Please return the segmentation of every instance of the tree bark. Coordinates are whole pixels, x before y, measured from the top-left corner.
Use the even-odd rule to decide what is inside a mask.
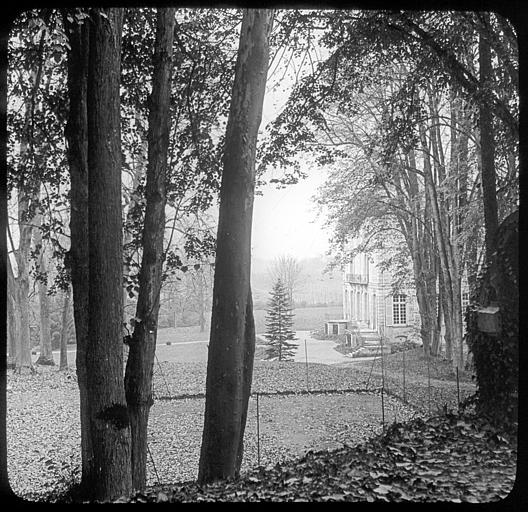
[[[0,289],[8,291],[0,299],[0,315],[7,309],[8,317],[3,316],[0,322],[1,353],[0,358],[1,369],[0,374],[0,487],[5,502],[11,501],[14,497],[14,493],[11,488],[9,479],[8,468],[7,433],[6,423],[7,415],[7,368],[6,353],[9,348],[9,355],[13,357],[13,348],[10,343],[17,338],[17,321],[18,315],[15,314],[16,299],[14,295],[16,287],[11,261],[7,248],[5,230],[8,225],[7,213],[8,209],[6,178],[7,172],[3,171],[1,179],[0,206],[2,220],[4,224],[4,232],[0,240],[0,252],[2,256],[0,260]],[[0,88],[3,92],[0,98],[0,115],[2,122],[2,132],[3,140],[7,140],[7,109],[8,105],[7,98],[8,83],[7,72],[2,72],[0,79]],[[3,36],[0,43],[0,57],[2,69],[8,70],[8,37]],[[7,169],[7,144],[2,144],[0,151],[0,161],[3,169]],[[8,14],[6,21],[11,19]]]
[[[453,250],[450,239],[443,221],[446,213],[442,211],[432,172],[425,133],[425,127],[420,125],[420,135],[424,152],[424,177],[425,187],[431,209],[431,216],[433,221],[434,233],[439,256],[439,265],[444,292],[444,321],[446,332],[446,342],[450,340],[453,350],[452,367],[462,368],[462,323],[460,289],[460,279],[456,265],[453,259]]]
[[[29,320],[29,255],[33,226],[33,222],[32,215],[29,219],[30,213],[31,203],[35,198],[35,194],[29,194],[19,188],[18,209],[18,221],[20,229],[20,237],[18,250],[16,251],[17,271],[16,283],[17,297],[17,302],[19,310],[20,328],[18,342],[16,347],[15,360],[15,366],[18,372],[24,368],[33,369],[31,358],[31,346]]]
[[[123,267],[121,185],[120,106],[120,60],[123,9],[93,9],[90,24],[87,99],[88,153],[88,233],[89,255],[88,328],[90,340],[86,348],[86,370],[93,458],[92,500],[110,500],[131,494],[131,474],[130,426],[123,382],[123,328],[122,277]]]
[[[48,365],[54,365],[51,340],[50,317],[50,312],[48,292],[48,288],[47,283],[39,279],[38,284],[38,289],[40,312],[40,355],[35,364]],[[40,274],[47,277],[47,257],[45,248],[42,244],[42,232],[40,228],[43,216],[39,214],[36,219],[37,227],[35,231],[34,239],[35,247],[40,246],[40,251],[38,263],[38,269]]]
[[[7,354],[14,360],[16,352],[16,347],[19,342],[20,320],[19,320],[17,296],[17,286],[12,267],[11,260],[8,256],[6,259],[7,267],[7,292],[6,296],[7,302],[7,342]]]
[[[197,272],[196,279],[197,283],[198,301],[198,308],[200,332],[205,332],[206,318],[206,298],[207,282],[205,273],[202,266]]]
[[[63,310],[62,315],[61,329],[60,352],[60,357],[59,370],[68,370],[67,348],[67,344],[69,335],[68,324],[68,316],[70,304],[70,287],[64,294]]]
[[[408,157],[410,170],[408,174],[408,191],[412,213],[410,217],[410,227],[406,236],[412,260],[417,299],[421,322],[420,332],[423,343],[424,355],[431,355],[435,337],[439,334],[435,321],[436,292],[435,251],[434,241],[430,229],[430,215],[428,197],[424,197],[423,184],[421,188],[416,173],[416,160],[414,151],[410,151]]]
[[[68,54],[68,71],[67,80],[68,88],[69,110],[65,132],[70,178],[70,248],[67,260],[70,266],[76,339],[76,369],[80,398],[81,450],[82,469],[81,476],[81,493],[88,496],[92,489],[93,475],[93,451],[91,437],[90,414],[87,385],[86,362],[86,351],[88,343],[88,294],[89,282],[88,265],[89,261],[88,246],[88,164],[87,90],[89,43],[89,31],[88,20],[81,24],[68,20],[68,11],[64,10],[62,17],[70,47]]]
[[[480,142],[481,154],[481,177],[484,211],[486,262],[490,261],[495,249],[495,241],[499,223],[496,190],[495,151],[495,144],[493,132],[493,114],[486,102],[480,101],[479,107]],[[479,39],[479,60],[480,72],[479,81],[480,88],[484,91],[491,87],[492,73],[491,52],[488,39],[481,32]],[[483,15],[489,23],[489,14],[483,12]]]
[[[255,158],[258,130],[261,120],[269,57],[269,38],[274,11],[253,9],[244,11],[224,150],[216,256],[211,327],[207,373],[205,415],[198,479],[201,484],[218,480],[238,477],[243,453],[243,439],[252,377],[255,336],[250,283],[251,246],[251,229],[255,179]]]
[[[123,281],[125,284],[130,274],[131,266],[128,261],[133,255],[133,250],[129,245],[133,238],[133,231],[128,227],[132,217],[132,213],[135,209],[137,205],[137,196],[135,193],[137,187],[145,172],[148,155],[148,144],[144,139],[144,135],[142,132],[141,151],[139,161],[136,162],[132,171],[132,181],[130,189],[131,193],[128,199],[126,218],[124,225],[123,242],[124,260]],[[124,285],[123,290],[123,301],[124,323],[129,322],[130,316],[127,310],[127,306],[131,306],[129,303],[129,293]],[[136,113],[136,119],[140,119],[140,114]]]
[[[152,393],[152,380],[157,331],[164,249],[166,190],[166,176],[169,136],[173,42],[175,19],[175,8],[158,9],[152,91],[149,104],[148,155],[146,186],[146,207],[142,241],[143,254],[139,278],[139,290],[134,329],[130,342],[125,377],[126,396],[132,435],[132,484],[134,489],[143,490],[146,485],[147,431],[149,412],[153,402]]]

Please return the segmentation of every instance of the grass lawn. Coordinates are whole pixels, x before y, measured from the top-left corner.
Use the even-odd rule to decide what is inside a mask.
[[[333,306],[331,307],[298,308],[294,310],[293,325],[294,330],[299,331],[309,331],[323,329],[326,321],[342,317],[342,306]],[[266,330],[265,322],[266,312],[265,310],[255,310],[254,312],[256,331],[258,333],[264,333]]]
[[[342,317],[342,306],[327,307],[299,308],[294,310],[294,330],[303,330],[307,331],[323,329],[325,321]],[[210,325],[208,321],[202,333],[198,325],[192,326],[183,326],[172,328],[164,328],[158,330],[158,344],[173,343],[178,343],[192,341],[204,341],[209,339]],[[265,320],[266,314],[266,310],[254,310],[255,325],[257,334],[264,334],[266,330]]]

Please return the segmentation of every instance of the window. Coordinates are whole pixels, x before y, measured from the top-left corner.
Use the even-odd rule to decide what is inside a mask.
[[[393,297],[393,325],[404,325],[407,323],[406,314],[406,295],[402,294],[395,294]]]

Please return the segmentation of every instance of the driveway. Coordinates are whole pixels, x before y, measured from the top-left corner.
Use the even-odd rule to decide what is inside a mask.
[[[351,358],[344,355],[334,349],[336,345],[335,341],[329,340],[319,340],[315,339],[310,336],[310,331],[295,331],[299,342],[298,349],[294,359],[297,362],[305,362],[307,357],[308,362],[317,363],[330,364],[349,363],[351,362]]]
[[[293,360],[297,362],[306,362],[306,353],[308,362],[334,365],[353,364],[359,360],[344,355],[334,349],[336,343],[331,340],[319,340],[315,339],[310,336],[310,331],[296,331],[296,335],[298,339],[298,348]],[[198,340],[196,341],[178,342],[171,345],[162,344],[158,344],[156,350],[157,361],[199,362],[207,361],[208,346],[208,341],[204,340]],[[75,360],[76,352],[75,348],[68,348],[68,361],[71,366],[75,366]],[[59,361],[59,351],[52,351],[57,365]],[[361,358],[360,360],[365,361],[373,358]],[[35,360],[39,355],[34,355]]]

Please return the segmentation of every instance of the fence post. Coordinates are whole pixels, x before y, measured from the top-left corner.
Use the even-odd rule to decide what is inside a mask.
[[[459,371],[458,366],[457,364],[456,370],[456,374],[457,392],[457,408],[460,413],[460,395],[459,376]]]
[[[256,417],[257,423],[257,453],[258,467],[260,468],[261,464],[260,463],[260,438],[259,417],[259,394],[257,391],[256,396],[256,411],[257,419]]]
[[[146,444],[148,453],[150,457],[153,467],[156,477],[159,486],[161,484],[161,480],[160,480],[154,460],[149,446],[147,442]]]
[[[406,403],[406,383],[405,364],[405,348],[402,352],[403,364],[403,402]]]
[[[429,416],[431,416],[431,389],[430,368],[430,354],[428,350],[427,355],[427,363],[428,383],[428,408]]]
[[[309,370],[308,366],[307,347],[307,342],[305,337],[304,341],[305,345],[305,355],[306,373],[306,384],[307,390],[309,393]]]
[[[384,433],[385,427],[385,422],[384,401],[384,388],[385,384],[384,377],[384,355],[383,336],[380,337],[381,353],[381,358],[382,380],[381,397],[382,407],[382,427]]]

